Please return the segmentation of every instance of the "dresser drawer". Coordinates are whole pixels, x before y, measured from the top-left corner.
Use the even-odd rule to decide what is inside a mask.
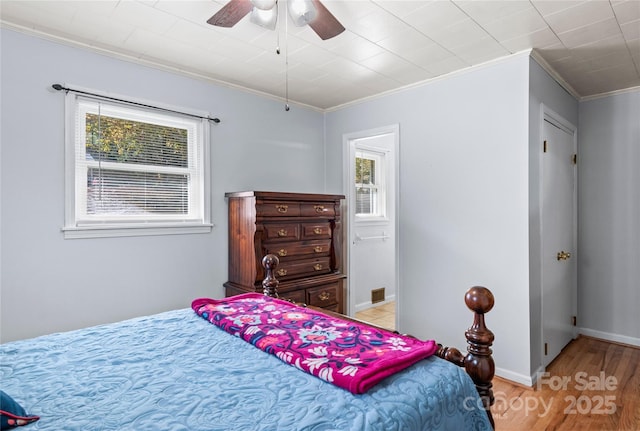
[[[306,298],[305,291],[303,290],[297,290],[299,291],[294,291],[283,293],[283,294],[279,296],[284,299],[292,300],[293,301],[297,304],[305,304]]]
[[[299,260],[300,261],[284,261],[280,263],[275,272],[275,276],[280,280],[288,279],[296,277],[324,274],[331,272],[330,263],[330,257],[323,257],[323,258]]]
[[[300,206],[300,212],[301,216],[306,217],[329,217],[331,218],[335,216],[335,210],[333,204],[321,203],[302,203]]]
[[[325,310],[328,310],[336,313],[343,314],[343,313],[341,310],[341,305],[338,303],[333,305],[325,307],[321,307]]]
[[[326,285],[308,289],[306,290],[307,296],[307,304],[312,306],[323,307],[328,307],[337,304],[339,300],[340,288],[339,283],[334,283],[332,284]]]
[[[290,223],[286,224],[265,224],[264,230],[265,234],[267,240],[295,240],[300,239],[300,225],[296,223]]]
[[[329,223],[303,223],[302,226],[302,239],[308,239],[331,238],[331,227]]]
[[[300,204],[298,203],[285,201],[281,202],[274,201],[272,202],[267,202],[261,203],[256,205],[256,215],[263,217],[295,217],[300,216]]]
[[[281,258],[290,258],[316,256],[328,256],[330,252],[331,242],[330,240],[317,240],[313,241],[290,242],[276,243],[269,243],[265,245],[265,250],[264,255],[269,254],[273,254]]]

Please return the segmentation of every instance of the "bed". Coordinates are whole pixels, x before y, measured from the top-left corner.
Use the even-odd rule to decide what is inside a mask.
[[[104,325],[7,343],[0,346],[0,387],[40,420],[26,426],[24,431],[37,430],[173,430],[225,430],[359,430],[492,430],[491,416],[493,364],[490,347],[494,337],[484,324],[484,315],[493,305],[493,298],[487,289],[475,287],[466,292],[465,302],[474,313],[474,322],[466,332],[469,353],[465,356],[457,350],[437,345],[436,353],[386,377],[363,393],[353,393],[283,362],[282,357],[266,353],[250,343],[215,326],[191,307]],[[266,259],[265,298],[277,296],[277,281],[272,275],[278,259]],[[327,317],[351,324],[351,319],[327,313]],[[317,311],[294,305],[301,312]]]

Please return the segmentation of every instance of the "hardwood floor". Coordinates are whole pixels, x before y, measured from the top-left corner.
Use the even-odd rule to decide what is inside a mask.
[[[584,431],[640,431],[640,348],[605,341],[583,336],[571,342],[547,368],[547,373],[541,375],[533,389],[496,377],[493,388],[496,401],[492,409],[497,431]],[[395,327],[395,302],[357,312],[356,318],[391,329]]]
[[[356,313],[355,317],[360,320],[362,320],[381,327],[391,330],[395,330],[395,302],[393,301],[374,307],[372,307]]]
[[[617,344],[581,336],[569,344],[547,368],[548,374],[540,375],[534,389],[522,386],[498,378],[494,380],[494,393],[496,402],[492,409],[497,430],[525,430],[529,431],[556,430],[592,430],[607,431],[614,430],[635,431],[640,430],[640,349],[630,346]]]
[[[492,409],[497,431],[584,431],[640,431],[640,348],[605,341],[583,336],[571,342],[547,368],[547,374],[542,374],[533,389],[496,377],[493,388],[496,401]],[[356,318],[391,329],[395,327],[395,302],[357,312]]]

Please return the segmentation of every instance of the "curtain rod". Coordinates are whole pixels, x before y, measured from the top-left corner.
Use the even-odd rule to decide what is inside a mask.
[[[71,91],[76,93],[94,96],[107,99],[125,103],[138,106],[160,110],[168,112],[176,113],[193,117],[201,119],[205,119],[213,122],[217,124],[222,120],[216,117],[214,118],[207,116],[206,117],[184,112],[141,103],[131,101],[89,92],[65,87],[60,84],[53,84],[52,88],[59,91],[63,90],[67,92]]]

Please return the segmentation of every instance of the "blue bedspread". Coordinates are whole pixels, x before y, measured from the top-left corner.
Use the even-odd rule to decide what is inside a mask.
[[[0,345],[0,387],[24,406],[29,413],[41,416],[40,421],[27,426],[24,430],[89,431],[113,430],[150,431],[314,430],[378,430],[382,431],[443,430],[491,430],[485,411],[478,410],[477,394],[470,379],[463,370],[436,357],[432,357],[384,380],[365,394],[355,395],[294,368],[211,325],[188,308],[111,324]]]

